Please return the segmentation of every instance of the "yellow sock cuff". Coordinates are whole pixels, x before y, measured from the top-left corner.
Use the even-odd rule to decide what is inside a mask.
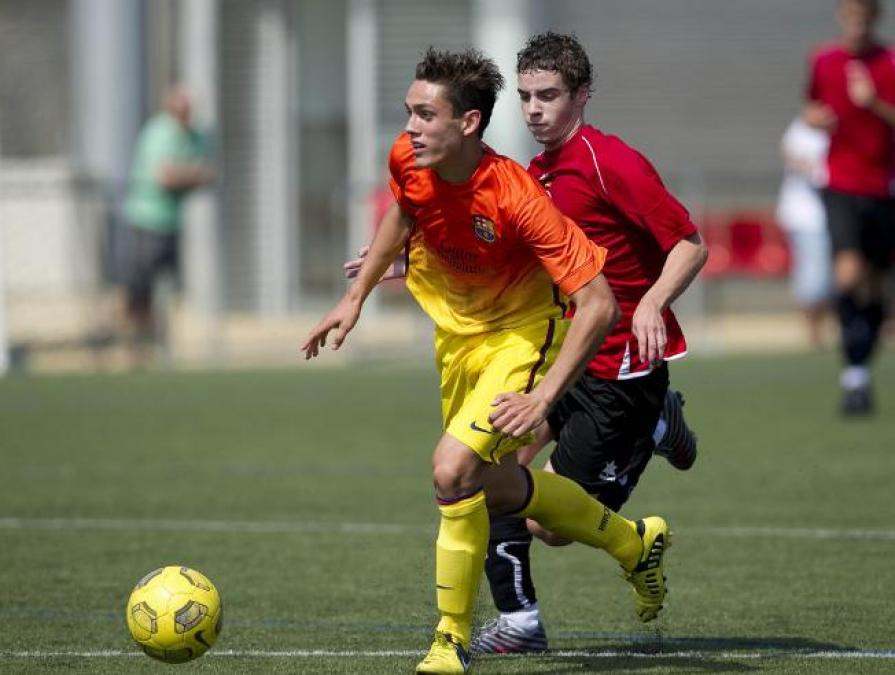
[[[481,488],[474,493],[454,499],[448,499],[438,498],[438,507],[442,515],[447,518],[459,518],[470,514],[481,508],[485,508],[485,494]]]

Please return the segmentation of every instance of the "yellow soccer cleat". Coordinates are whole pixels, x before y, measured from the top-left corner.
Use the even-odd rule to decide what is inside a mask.
[[[662,565],[664,553],[671,546],[669,526],[663,518],[654,515],[637,521],[637,531],[643,541],[643,551],[639,562],[633,570],[625,572],[624,576],[633,588],[638,616],[644,623],[654,620],[662,608],[667,589]]]
[[[428,654],[416,667],[416,673],[422,673],[442,675],[461,674],[468,672],[470,661],[470,657],[467,650],[449,633],[436,631],[434,640]]]

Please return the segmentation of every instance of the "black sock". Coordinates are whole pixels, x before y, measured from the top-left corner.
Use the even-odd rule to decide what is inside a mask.
[[[532,581],[529,554],[532,536],[528,531],[523,518],[507,516],[491,516],[491,530],[485,568],[493,599],[498,610],[503,613],[518,611],[529,607],[536,602],[535,588]]]
[[[860,305],[852,294],[842,294],[838,300],[838,307],[842,336],[842,347],[847,364],[851,366],[862,366],[867,362],[875,344],[881,322],[877,323],[875,330],[873,325],[875,312],[869,309],[875,305],[865,306]]]
[[[865,307],[864,311],[870,335],[867,356],[865,361],[870,359],[879,341],[881,330],[885,317],[885,309],[883,303],[879,301],[873,301]]]

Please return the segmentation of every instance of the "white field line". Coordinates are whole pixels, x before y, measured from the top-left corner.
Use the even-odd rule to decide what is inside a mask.
[[[252,533],[268,534],[311,533],[384,534],[400,535],[411,534],[432,533],[436,527],[411,526],[383,523],[327,522],[301,521],[234,521],[212,520],[165,520],[98,518],[21,518],[7,517],[0,519],[0,529],[10,529],[33,530],[37,529],[58,530],[130,530],[203,532]]]
[[[575,650],[552,651],[533,657],[517,655],[503,655],[498,658],[527,658],[550,659],[586,658],[685,659],[716,659],[729,660],[789,657],[813,659],[841,660],[860,659],[895,659],[895,650],[812,651],[772,649],[766,652],[742,651],[683,650],[670,652],[645,652],[614,650],[597,651]],[[207,656],[216,657],[289,658],[363,658],[418,657],[425,653],[421,650],[329,650],[309,649],[305,650],[232,650],[210,651]],[[0,658],[113,658],[143,656],[142,652],[121,650],[61,651],[28,650],[24,651],[0,651]]]
[[[300,521],[261,521],[124,519],[112,518],[33,518],[1,517],[0,530],[124,530],[243,533],[273,534],[330,533],[380,535],[432,535],[437,526],[389,524],[383,523]],[[723,537],[803,539],[828,540],[860,540],[895,541],[895,530],[875,530],[840,528],[799,528],[739,526],[715,527],[686,526],[675,530],[684,535]]]

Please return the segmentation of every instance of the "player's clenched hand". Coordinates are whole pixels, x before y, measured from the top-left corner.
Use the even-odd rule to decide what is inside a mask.
[[[533,430],[545,421],[548,411],[548,404],[533,394],[522,394],[514,392],[506,392],[498,395],[492,402],[494,409],[489,416],[489,421],[495,430],[513,437],[519,437]]]
[[[848,62],[846,66],[847,88],[849,97],[854,105],[862,108],[866,108],[872,105],[875,100],[877,95],[875,86],[868,70],[864,64],[859,61],[853,60]]]
[[[348,261],[343,265],[343,268],[346,278],[351,279],[357,276],[359,272],[364,260],[368,253],[370,248],[369,246],[364,246],[358,251],[356,259]]]
[[[339,302],[310,332],[306,341],[301,348],[305,353],[306,360],[319,355],[319,349],[325,345],[328,334],[332,329],[336,331],[332,342],[333,350],[338,350],[348,333],[354,326],[359,318],[361,307],[361,302],[345,296]]]
[[[832,131],[835,127],[837,123],[837,117],[833,109],[826,105],[815,101],[811,102],[806,105],[802,115],[803,121],[810,126],[828,131]]]
[[[667,334],[660,308],[654,303],[644,298],[637,306],[632,319],[632,331],[638,342],[638,351],[641,362],[654,364],[660,361],[664,357],[667,341]]]

